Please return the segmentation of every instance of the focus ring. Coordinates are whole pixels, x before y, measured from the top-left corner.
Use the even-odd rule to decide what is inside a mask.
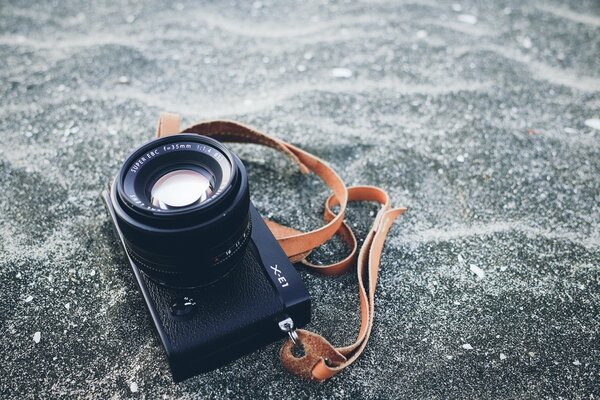
[[[125,247],[127,252],[131,258],[136,264],[150,279],[156,280],[163,284],[174,283],[180,280],[184,282],[192,277],[189,275],[202,274],[208,275],[205,277],[198,277],[205,282],[199,285],[194,285],[194,287],[202,286],[213,283],[216,279],[211,279],[203,268],[194,274],[182,269],[178,269],[174,264],[169,265],[172,268],[161,268],[170,264],[159,264],[152,262],[146,258],[141,256],[132,248],[126,242]],[[245,250],[251,236],[252,228],[251,220],[249,218],[247,226],[243,233],[237,241],[225,251],[216,256],[204,261],[213,268],[223,268],[228,271],[236,265],[235,261],[228,266],[227,262],[235,259],[240,252]],[[227,275],[227,272],[222,274],[222,269],[219,274],[220,277]],[[194,260],[188,260],[190,264],[194,264]],[[166,279],[157,279],[160,277]]]

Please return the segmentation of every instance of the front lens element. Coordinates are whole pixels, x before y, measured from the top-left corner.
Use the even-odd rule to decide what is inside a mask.
[[[188,169],[179,169],[163,175],[154,185],[151,190],[151,202],[153,206],[165,210],[189,206],[195,203],[200,203],[204,201],[212,195],[214,189],[210,179],[199,172]]]

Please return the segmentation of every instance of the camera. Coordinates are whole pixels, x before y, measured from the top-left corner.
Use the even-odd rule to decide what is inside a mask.
[[[153,140],[141,146],[126,159],[109,189],[103,192],[103,197],[160,340],[165,350],[174,380],[181,381],[202,372],[210,371],[287,335],[291,328],[304,327],[310,320],[311,307],[309,294],[300,277],[250,200],[248,176],[240,159],[221,143],[208,137],[194,134],[178,134]]]

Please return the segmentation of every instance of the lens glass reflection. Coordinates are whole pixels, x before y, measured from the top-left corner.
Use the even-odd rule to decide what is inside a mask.
[[[203,202],[212,195],[214,189],[210,179],[198,171],[187,169],[179,169],[168,173],[162,176],[154,185],[151,190],[151,201],[153,206],[165,210],[184,207]]]

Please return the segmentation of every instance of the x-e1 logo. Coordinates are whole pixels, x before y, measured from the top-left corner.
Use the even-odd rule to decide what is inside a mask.
[[[277,281],[280,283],[281,287],[285,287],[289,286],[289,281],[288,283],[285,277],[279,269],[277,264],[274,265],[269,267],[273,270],[274,275],[277,277]]]

